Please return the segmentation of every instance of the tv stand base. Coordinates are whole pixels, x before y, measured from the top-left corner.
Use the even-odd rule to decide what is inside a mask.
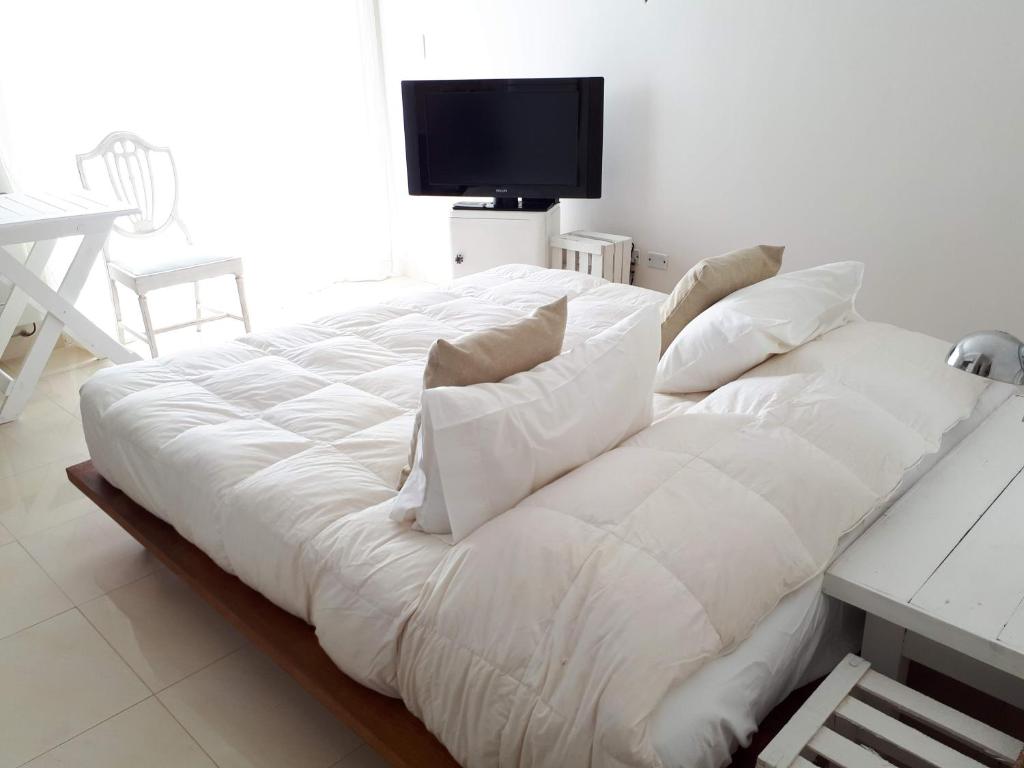
[[[549,244],[551,237],[560,234],[560,205],[556,204],[545,210],[529,210],[524,208],[502,209],[480,204],[472,207],[454,207],[449,214],[450,238],[450,272],[445,275],[445,279],[459,277],[506,264],[521,263],[544,267],[549,266]]]
[[[558,199],[538,198],[511,198],[499,197],[489,201],[459,201],[453,205],[453,210],[480,210],[513,211],[546,212],[558,203]]]

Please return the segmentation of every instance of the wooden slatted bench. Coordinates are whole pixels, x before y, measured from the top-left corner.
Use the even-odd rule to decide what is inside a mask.
[[[549,267],[602,277],[612,282],[631,284],[631,261],[633,244],[632,237],[589,231],[577,231],[549,238],[550,254]]]
[[[758,768],[810,768],[822,761],[845,768],[890,768],[895,765],[936,768],[985,768],[986,764],[966,753],[975,754],[997,764],[1020,768],[1024,763],[1024,743],[981,722],[878,673],[863,659],[850,653],[831,673],[769,744],[758,758]],[[922,726],[965,749],[965,753],[923,732],[916,726]]]

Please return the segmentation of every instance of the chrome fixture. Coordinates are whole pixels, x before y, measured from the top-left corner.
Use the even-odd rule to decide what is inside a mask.
[[[1024,343],[1011,334],[1001,331],[983,331],[970,334],[959,341],[950,351],[947,362],[952,367],[986,378],[1007,383],[1020,385],[1024,384]]]

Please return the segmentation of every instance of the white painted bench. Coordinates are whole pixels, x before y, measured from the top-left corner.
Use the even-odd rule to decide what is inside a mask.
[[[631,260],[633,244],[632,238],[625,236],[581,230],[560,235],[550,238],[550,256],[549,267],[553,269],[562,269],[602,277],[612,282],[631,284]]]
[[[924,768],[985,768],[984,764],[964,752],[983,756],[999,764],[1020,768],[1024,759],[1024,743],[1004,733],[878,673],[863,659],[852,654],[847,656],[823,682],[759,756],[758,768],[811,768],[817,759],[845,768],[892,768],[893,764]],[[959,745],[955,749],[917,729],[920,724]]]

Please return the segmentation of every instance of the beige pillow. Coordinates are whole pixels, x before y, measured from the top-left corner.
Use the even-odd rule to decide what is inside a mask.
[[[466,386],[489,382],[499,382],[516,373],[529,370],[561,353],[567,318],[567,297],[563,297],[549,304],[541,307],[530,316],[520,321],[464,335],[454,342],[439,339],[433,343],[429,351],[423,377],[423,389],[447,386]],[[403,486],[414,463],[421,417],[417,414],[413,432],[408,465],[402,471],[398,488]]]
[[[662,355],[686,325],[715,303],[738,290],[776,275],[780,269],[784,247],[760,245],[701,260],[683,276],[661,308],[661,351]]]

